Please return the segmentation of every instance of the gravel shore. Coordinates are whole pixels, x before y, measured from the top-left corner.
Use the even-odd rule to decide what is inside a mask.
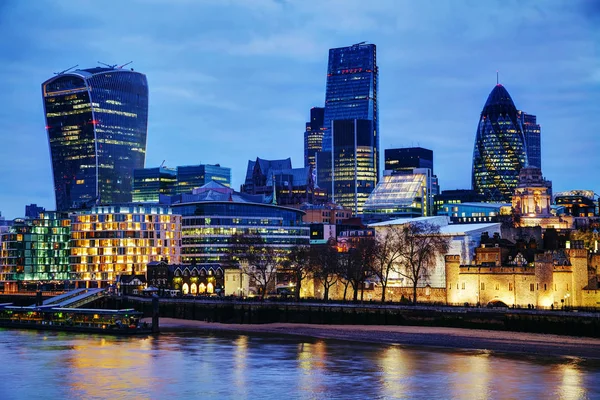
[[[160,318],[160,332],[225,332],[249,334],[254,333],[259,334],[296,336],[386,344],[394,344],[410,346],[429,346],[447,348],[477,350],[486,350],[507,353],[515,353],[548,356],[563,356],[587,359],[600,360],[600,339],[529,333],[452,328],[436,327],[401,326],[329,325],[286,323],[260,324],[230,324],[212,323],[201,321]]]

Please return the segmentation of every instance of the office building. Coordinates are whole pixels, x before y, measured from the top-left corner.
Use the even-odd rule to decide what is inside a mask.
[[[401,170],[394,172],[386,170],[384,175],[366,201],[363,208],[364,220],[371,222],[378,222],[391,219],[423,217],[433,215],[433,199],[432,188],[434,183],[430,168],[415,168],[410,170]]]
[[[211,181],[214,181],[228,187],[231,185],[231,168],[223,167],[219,164],[199,164],[201,165],[185,166],[181,166],[177,167],[177,183],[175,189],[175,194],[187,193],[191,193],[193,189],[203,186]]]
[[[4,287],[5,291],[17,291],[21,289],[36,290],[40,282],[50,282],[58,285],[60,290],[63,286],[63,282],[70,279],[70,222],[67,213],[43,212],[37,218],[23,219],[16,219],[8,231],[1,235],[0,272],[0,282]]]
[[[133,187],[133,202],[152,203],[158,203],[161,195],[170,196],[183,193],[191,193],[194,188],[200,187],[212,181],[220,183],[226,186],[230,186],[231,178],[231,169],[226,167],[222,167],[218,164],[213,165],[207,164],[189,166],[179,166],[174,169],[163,167],[139,169],[134,170]]]
[[[331,154],[332,173],[331,178],[331,190],[330,194],[332,202],[352,210],[355,215],[361,214],[365,202],[377,184],[378,178],[376,138],[372,120],[356,120],[337,120],[332,122],[332,133],[333,151],[326,154]]]
[[[378,95],[378,70],[376,56],[376,46],[372,44],[367,44],[363,42],[347,47],[329,49],[324,117],[324,125],[323,152],[330,154],[333,150],[333,121],[343,120],[347,121],[360,120],[370,121],[371,132],[367,135],[373,138],[372,148],[375,170],[375,180],[379,179],[379,124],[377,99]],[[327,190],[331,196],[333,194],[331,154],[321,156],[317,155],[317,177],[319,186]],[[318,159],[323,159],[320,165]]]
[[[174,213],[182,215],[181,263],[199,266],[212,266],[224,268],[231,266],[229,250],[231,246],[231,236],[235,234],[261,235],[267,246],[274,246],[284,256],[296,245],[309,245],[309,227],[302,222],[304,211],[272,204],[264,196],[241,193],[215,182],[210,182],[205,186],[195,189],[193,193],[173,196],[170,200]]]
[[[510,202],[513,192],[517,185],[520,170],[527,165],[527,158],[525,138],[515,105],[508,92],[501,84],[497,84],[491,92],[482,110],[477,131],[473,155],[472,184],[473,190],[483,195],[486,201],[499,202]]]
[[[436,213],[443,209],[446,205],[451,205],[465,203],[477,203],[482,202],[485,200],[484,196],[470,189],[455,189],[453,190],[445,190],[438,194],[434,196],[434,208]],[[448,215],[447,213],[438,215]]]
[[[135,169],[133,175],[133,188],[132,201],[135,203],[158,202],[161,195],[173,195],[177,180],[177,170],[164,167],[159,167],[155,168]]]
[[[390,171],[410,170],[416,168],[429,168],[432,174],[434,173],[433,162],[433,151],[431,150],[419,147],[412,147],[408,148],[385,149],[385,170]]]
[[[316,154],[322,150],[322,146],[324,133],[324,108],[314,107],[310,109],[310,121],[306,123],[306,127],[304,135],[304,167],[312,167],[314,171],[316,167]]]
[[[148,111],[148,88],[146,76],[132,70],[115,67],[98,67],[61,73],[42,83],[42,89],[46,127],[50,149],[57,211],[89,207],[96,204],[108,204],[130,202],[132,198],[132,187],[133,169],[144,167],[146,147]]]
[[[539,124],[537,124],[536,117],[535,115],[528,114],[522,111],[518,111],[518,116],[525,138],[526,149],[528,162],[528,166],[542,168],[541,157],[541,129]]]

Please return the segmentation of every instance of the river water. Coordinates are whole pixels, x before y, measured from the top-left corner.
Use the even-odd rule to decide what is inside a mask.
[[[579,359],[500,355],[489,352],[412,348],[304,338],[280,338],[271,336],[228,334],[164,334],[159,337],[125,338],[63,333],[8,330],[0,329],[0,399],[169,399],[347,399],[403,398],[412,399],[545,399],[549,398],[572,399],[600,398],[600,367],[598,363]]]

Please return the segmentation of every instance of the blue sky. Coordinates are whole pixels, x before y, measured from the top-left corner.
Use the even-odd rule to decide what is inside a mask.
[[[231,167],[235,188],[242,184],[248,159],[292,157],[293,166],[303,166],[303,130],[311,107],[324,105],[328,49],[365,41],[377,44],[380,84],[379,98],[382,155],[385,148],[420,145],[434,150],[435,168],[442,189],[469,188],[473,145],[479,114],[496,80],[496,69],[518,108],[536,115],[542,127],[542,159],[544,175],[554,183],[554,190],[592,189],[599,193],[600,75],[600,5],[593,0],[538,1],[348,0],[230,0],[28,1],[6,0],[0,3],[0,212],[9,219],[23,215],[25,204],[36,203],[50,209],[54,207],[53,187],[40,87],[53,73],[77,64],[82,68],[96,66],[98,61],[123,64],[133,59],[132,68],[147,75],[151,95],[146,166],[159,166],[164,159],[168,166],[215,163]]]

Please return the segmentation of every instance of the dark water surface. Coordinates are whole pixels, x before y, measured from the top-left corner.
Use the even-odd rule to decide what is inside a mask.
[[[488,352],[470,352],[407,348],[398,346],[359,344],[350,342],[231,334],[206,335],[202,334],[164,334],[159,337],[125,338],[63,333],[8,330],[0,329],[0,399],[136,399],[342,399],[346,398],[469,399],[549,398],[572,399],[600,398],[600,364],[577,359],[498,355]]]

